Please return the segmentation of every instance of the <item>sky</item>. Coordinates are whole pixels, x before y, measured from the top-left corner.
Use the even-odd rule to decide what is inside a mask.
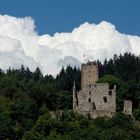
[[[49,74],[55,75],[61,70],[62,66],[66,67],[68,65],[80,67],[81,63],[84,63],[88,61],[99,60],[103,63],[106,58],[108,60],[114,56],[114,54],[120,55],[126,52],[130,52],[138,56],[140,55],[140,15],[139,17],[140,10],[139,6],[140,2],[139,0],[58,0],[13,0],[11,1],[7,0],[0,0],[0,68],[6,71],[9,67],[12,68],[20,68],[22,64],[26,67],[29,67],[33,72],[38,66],[44,75]]]
[[[96,24],[104,20],[110,22],[116,26],[117,30],[118,30],[122,33],[124,33],[136,35],[140,35],[140,27],[139,29],[140,21],[140,10],[139,5],[140,7],[140,1],[138,0],[0,0],[0,13],[2,14],[6,14],[18,17],[23,17],[28,16],[32,17],[35,21],[36,27],[36,31],[40,34],[42,34],[47,33],[52,35],[57,32],[70,32],[74,28],[85,22],[96,23]]]

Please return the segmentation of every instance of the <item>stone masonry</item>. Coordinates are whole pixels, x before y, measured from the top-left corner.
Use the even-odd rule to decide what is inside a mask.
[[[73,92],[73,109],[74,111],[84,115],[91,118],[101,117],[103,116],[112,117],[116,111],[116,88],[115,84],[113,88],[108,85],[110,84],[104,83],[96,83],[96,82],[99,78],[99,76],[98,63],[94,61],[95,62],[89,62],[86,64],[82,64],[81,73],[81,89],[78,93],[75,89],[75,85],[74,83]],[[131,114],[132,110],[128,108],[129,109],[125,109],[128,113],[126,114]],[[131,107],[130,103],[127,102],[130,106],[131,109]]]
[[[125,100],[124,102],[124,106],[123,111],[125,114],[133,116],[132,115],[132,101],[128,100]]]

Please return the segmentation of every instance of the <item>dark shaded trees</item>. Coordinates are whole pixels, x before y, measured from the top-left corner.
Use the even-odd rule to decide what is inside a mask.
[[[117,109],[118,111],[122,110],[123,102],[124,99],[129,99],[133,101],[134,113],[134,118],[138,121],[135,121],[128,117],[123,114],[116,114],[116,116],[111,119],[104,118],[90,119],[85,118],[79,115],[72,112],[66,112],[61,115],[61,117],[52,118],[49,112],[53,110],[67,110],[72,109],[72,92],[73,82],[75,81],[77,90],[80,90],[81,71],[75,67],[73,68],[69,66],[66,68],[61,70],[56,77],[49,75],[43,76],[39,68],[38,68],[33,72],[30,71],[30,69],[23,66],[18,70],[10,69],[10,68],[4,73],[0,68],[0,139],[22,139],[29,140],[33,139],[42,140],[62,139],[67,140],[75,140],[79,139],[84,140],[98,139],[100,140],[104,139],[106,140],[110,139],[114,140],[119,139],[126,139],[131,140],[136,139],[138,140],[140,136],[139,134],[140,128],[139,129],[140,111],[140,57],[134,55],[130,53],[128,53],[119,56],[115,55],[111,60],[105,60],[104,64],[99,63],[100,78],[98,82],[106,82],[110,84],[110,86],[117,85],[117,102],[118,106]]]

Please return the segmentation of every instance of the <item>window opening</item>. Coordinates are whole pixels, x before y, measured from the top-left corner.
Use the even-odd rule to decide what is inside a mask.
[[[109,94],[110,95],[112,95],[112,91],[110,89]]]
[[[107,103],[107,97],[105,97],[107,96],[103,97],[104,103]]]
[[[93,110],[96,110],[96,106],[94,102],[93,105]]]
[[[109,85],[109,89],[111,90],[115,87],[113,85]]]
[[[89,103],[91,103],[91,98],[88,99]]]
[[[89,95],[91,95],[91,91],[89,91]]]

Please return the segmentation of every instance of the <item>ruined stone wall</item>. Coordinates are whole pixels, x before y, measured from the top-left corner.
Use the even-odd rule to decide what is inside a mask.
[[[92,118],[103,117],[110,117],[111,118],[114,114],[115,116],[115,112],[111,112],[106,110],[96,110],[94,111],[85,111],[77,112],[82,115],[83,115],[88,118]]]
[[[132,101],[128,100],[126,100],[124,101],[124,105],[123,112],[127,115],[131,115],[132,117]]]
[[[98,81],[99,75],[98,64],[95,62],[89,62],[86,64],[82,64],[81,75],[81,91],[77,92],[74,89],[73,92],[73,110],[80,113],[81,114],[91,114],[89,115],[93,118],[97,116],[111,116],[112,114],[112,113],[116,112],[116,87],[112,88],[114,89],[109,89],[109,85],[105,83],[96,83],[97,79]]]
[[[98,81],[99,75],[98,64],[95,62],[89,62],[86,64],[82,64],[81,73],[81,91],[77,92],[75,91],[75,87],[74,85],[73,92],[73,110],[79,113],[92,118],[95,118],[99,116],[106,116],[111,117],[115,114],[116,110],[116,87],[115,85],[113,89],[110,89],[109,84],[105,83],[96,83],[97,79]],[[124,103],[124,107],[123,112],[128,115],[131,115],[132,117],[132,102],[128,100],[125,100]]]
[[[93,85],[89,88],[84,89],[84,90],[79,92],[78,94],[77,92],[78,101],[78,105],[77,105],[73,108],[78,111],[86,111],[103,110],[107,110],[112,112],[116,112],[116,87],[112,88],[114,89],[109,89],[109,85],[105,83],[98,83]]]

